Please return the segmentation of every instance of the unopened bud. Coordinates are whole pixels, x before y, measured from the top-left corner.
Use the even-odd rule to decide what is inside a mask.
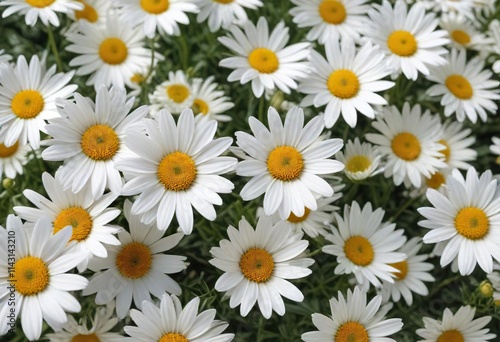
[[[492,286],[489,282],[485,280],[479,285],[479,289],[483,296],[488,297],[492,297],[494,290]]]
[[[3,188],[8,189],[12,188],[14,184],[14,180],[10,178],[5,178],[2,180],[2,184]]]
[[[282,104],[284,100],[284,96],[283,92],[279,91],[276,91],[271,98],[270,103],[270,105],[278,110],[279,109],[280,109]]]

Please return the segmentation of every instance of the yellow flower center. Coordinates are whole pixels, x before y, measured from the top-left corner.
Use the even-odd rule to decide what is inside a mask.
[[[119,38],[112,37],[106,39],[101,42],[99,49],[99,55],[102,60],[106,63],[112,65],[118,65],[122,63],[127,59],[128,53],[128,49],[125,43]]]
[[[54,0],[25,0],[30,6],[38,8],[44,8],[49,6],[56,1]]]
[[[120,141],[117,135],[113,129],[106,125],[98,124],[88,128],[82,135],[81,142],[81,147],[84,154],[90,158],[97,161],[105,161],[113,158],[118,151],[120,146]]]
[[[445,178],[442,173],[438,172],[435,172],[431,177],[426,180],[426,185],[430,188],[434,189],[438,189],[442,186],[441,185],[445,183]]]
[[[473,95],[473,89],[470,83],[466,78],[462,76],[457,74],[449,75],[445,81],[445,84],[449,91],[455,96],[460,99],[465,100],[470,99]]]
[[[459,44],[464,45],[468,44],[469,43],[471,39],[470,37],[465,31],[461,30],[455,30],[451,32],[451,36],[453,40]]]
[[[279,67],[279,61],[277,55],[272,51],[266,48],[256,48],[249,54],[248,59],[250,66],[255,69],[261,73],[269,74],[275,72]]]
[[[271,277],[273,273],[274,267],[274,261],[272,255],[264,249],[258,248],[253,248],[246,251],[241,257],[239,262],[239,266],[244,276],[249,280],[254,282],[261,283],[268,281]]]
[[[421,150],[420,142],[416,136],[412,134],[407,132],[403,132],[396,135],[393,139],[391,143],[391,147],[395,155],[400,158],[407,161],[412,161],[418,158],[420,154]]]
[[[123,277],[134,279],[140,278],[146,275],[150,270],[152,262],[152,256],[150,248],[144,244],[139,242],[132,242],[122,247],[116,258],[116,263],[118,270]]]
[[[235,1],[233,0],[213,0],[214,2],[222,4],[229,4]]]
[[[348,160],[345,167],[348,172],[354,173],[358,172],[362,172],[366,170],[371,166],[371,162],[369,158],[364,155],[355,155]]]
[[[0,143],[0,158],[8,158],[15,154],[17,152],[19,145],[18,141],[16,141],[16,143],[10,147],[6,147],[4,144]]]
[[[182,191],[190,188],[196,177],[197,171],[194,160],[187,154],[180,152],[172,152],[163,158],[159,165],[157,173],[160,181],[165,187],[167,190],[174,191]]]
[[[86,1],[82,0],[77,0],[85,6],[82,10],[75,11],[75,16],[77,20],[85,19],[86,20],[92,23],[93,23],[97,22],[98,18],[98,14],[94,7],[87,3]]]
[[[350,321],[341,325],[337,330],[335,337],[335,342],[369,342],[369,337],[367,331],[363,325],[357,322]]]
[[[352,236],[345,242],[344,249],[346,256],[350,261],[359,266],[365,266],[370,265],[374,258],[374,253],[373,248],[369,240],[362,236]]]
[[[192,109],[195,115],[200,113],[204,115],[206,115],[209,111],[209,107],[207,103],[201,99],[197,98],[193,101]]]
[[[438,143],[445,146],[445,149],[438,151],[443,154],[445,158],[445,162],[448,162],[450,157],[450,152],[451,152],[449,144],[444,140],[442,139],[438,141]]]
[[[175,102],[180,103],[184,102],[189,95],[190,93],[189,89],[184,85],[182,84],[173,84],[169,86],[168,86],[166,90],[167,92],[167,96]]]
[[[91,333],[93,334],[80,334],[76,335],[72,338],[71,342],[100,342],[100,340],[95,333]]]
[[[473,240],[481,239],[488,233],[489,229],[489,221],[487,216],[483,210],[475,207],[467,207],[460,210],[456,216],[454,221],[457,232],[466,238]]]
[[[93,220],[89,213],[83,208],[74,206],[75,207],[70,207],[61,211],[58,215],[54,221],[54,228],[53,233],[55,234],[67,226],[72,226],[72,236],[70,241],[75,240],[79,242],[86,239],[89,235],[92,229],[93,225]]]
[[[465,340],[463,336],[459,331],[455,330],[448,330],[444,332],[438,337],[437,342],[464,342]]]
[[[300,176],[304,166],[302,156],[298,150],[293,147],[284,145],[276,148],[270,152],[267,161],[267,166],[270,173],[274,178],[284,181],[290,181],[295,179]]]
[[[137,84],[141,84],[145,80],[145,76],[139,73],[134,73],[132,77],[131,76],[130,81]]]
[[[14,285],[17,292],[25,296],[34,295],[39,293],[45,290],[49,283],[49,270],[45,263],[38,257],[27,256],[15,262],[13,270],[14,277],[10,281]]]
[[[391,266],[397,269],[400,272],[394,272],[392,273],[396,276],[397,280],[404,280],[406,277],[408,273],[408,263],[405,259],[404,261],[389,264],[389,266]]]
[[[143,10],[151,14],[160,14],[166,12],[169,8],[169,0],[141,0],[140,3]]]
[[[391,52],[399,56],[404,57],[408,57],[413,55],[417,50],[417,42],[414,36],[410,32],[402,30],[398,30],[391,33],[387,41],[387,45]]]
[[[184,335],[177,333],[168,333],[162,336],[162,338],[157,342],[189,342],[189,341]]]
[[[352,71],[345,69],[340,69],[331,73],[327,81],[327,86],[329,91],[336,97],[343,99],[348,99],[356,96],[360,88],[358,77]]]
[[[324,0],[319,6],[319,14],[326,23],[338,25],[344,22],[347,16],[346,10],[344,5],[340,2],[336,0]]]
[[[287,221],[288,221],[292,223],[299,223],[305,221],[308,217],[311,211],[309,208],[305,207],[304,209],[304,213],[301,217],[296,216],[292,211],[287,219]]]
[[[36,90],[22,90],[17,93],[12,100],[11,105],[12,110],[16,116],[22,119],[32,119],[39,115],[43,111],[45,103],[44,99],[40,92]]]

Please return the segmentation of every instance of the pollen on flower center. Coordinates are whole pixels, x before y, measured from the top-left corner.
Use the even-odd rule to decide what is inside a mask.
[[[426,180],[426,183],[429,188],[435,189],[439,189],[441,186],[441,185],[445,183],[445,179],[442,173],[438,172],[435,172],[431,177]]]
[[[127,59],[128,53],[128,49],[125,43],[119,38],[111,37],[106,39],[101,42],[99,49],[99,55],[102,60],[106,63],[112,65],[118,65],[123,63]]]
[[[256,48],[249,54],[248,59],[250,66],[255,69],[261,73],[269,74],[275,72],[279,67],[279,61],[277,55],[272,51],[266,48]]]
[[[465,340],[463,336],[459,331],[455,330],[448,330],[446,331],[445,331],[438,337],[437,342],[464,342]]]
[[[17,93],[12,99],[11,108],[16,116],[22,119],[32,119],[36,117],[43,111],[45,103],[44,99],[40,92],[36,90],[22,90]]]
[[[54,226],[53,233],[55,234],[67,226],[72,226],[72,236],[70,240],[82,241],[86,239],[91,232],[93,225],[93,220],[89,213],[84,209],[80,207],[74,206],[63,210],[60,212],[54,221]]]
[[[341,325],[337,330],[335,334],[335,342],[369,342],[369,337],[367,331],[363,325],[357,322],[350,321]]]
[[[83,153],[91,159],[98,161],[105,161],[113,158],[118,151],[120,146],[120,141],[115,131],[107,125],[98,124],[88,128],[82,135],[81,142],[81,146]]]
[[[150,248],[144,244],[139,242],[132,242],[122,247],[116,258],[116,265],[121,275],[127,278],[134,279],[140,278],[146,275],[150,270],[152,262],[152,254]]]
[[[189,341],[184,335],[177,333],[168,333],[162,336],[162,338],[157,342],[189,342]]]
[[[323,0],[319,6],[319,13],[322,19],[326,22],[330,24],[334,24],[336,25],[340,24],[344,22],[347,16],[346,10],[344,5],[340,2],[336,0]]]
[[[397,280],[404,280],[406,277],[408,273],[408,264],[407,260],[402,260],[404,261],[389,264],[389,266],[391,266],[397,269],[400,272],[393,272],[393,273],[396,277]]]
[[[169,8],[169,0],[141,0],[140,3],[142,9],[147,12],[151,14],[160,14],[166,12]]]
[[[16,261],[12,272],[14,276],[11,281],[15,286],[16,291],[25,296],[34,295],[45,290],[49,283],[49,270],[45,263],[38,257],[27,256]]]
[[[458,74],[454,74],[447,77],[445,81],[445,85],[452,94],[458,98],[464,100],[470,99],[473,95],[473,91],[472,87],[470,83],[466,78]]]
[[[369,158],[364,155],[355,155],[348,160],[345,167],[346,171],[353,173],[366,171],[371,165],[371,162]]]
[[[75,11],[75,16],[77,20],[85,19],[86,20],[92,23],[93,23],[97,22],[98,18],[98,14],[94,7],[87,3],[86,1],[82,0],[77,0],[84,5],[84,9]]]
[[[49,6],[56,1],[54,0],[25,0],[30,6],[38,8],[44,8]]]
[[[7,147],[2,143],[0,143],[0,158],[8,158],[15,154],[17,152],[19,145],[18,141],[15,141],[17,142],[13,145],[9,147]]]
[[[268,281],[271,277],[273,273],[274,267],[274,260],[272,256],[269,252],[264,249],[258,248],[251,248],[244,253],[241,257],[239,262],[239,266],[244,276],[249,280],[254,282],[261,283]]]
[[[299,223],[305,221],[308,217],[311,211],[309,208],[305,207],[304,209],[304,213],[301,217],[296,216],[292,211],[287,219],[287,221],[288,221],[292,223]]]
[[[301,174],[304,166],[302,156],[298,150],[293,147],[289,146],[279,146],[270,152],[267,161],[267,166],[270,173],[274,178],[284,181],[290,181],[298,178]]]
[[[194,161],[188,154],[176,151],[178,152],[173,152],[165,156],[160,163],[157,172],[160,182],[164,185],[167,190],[174,191],[181,191],[189,189],[195,180],[197,172],[196,166]]]
[[[193,105],[191,107],[195,115],[200,113],[204,115],[208,114],[209,108],[208,104],[204,101],[201,99],[197,98],[193,101]]]
[[[487,216],[483,210],[475,207],[467,207],[460,210],[456,216],[454,221],[457,232],[466,238],[473,240],[481,239],[488,233],[489,229],[489,220]]]
[[[413,55],[417,50],[417,42],[414,36],[410,32],[402,30],[398,30],[391,33],[387,40],[387,45],[391,52],[399,56],[404,57],[408,57]]]
[[[448,162],[450,157],[450,152],[451,152],[449,144],[444,140],[442,139],[438,141],[438,143],[445,146],[445,149],[438,151],[441,153],[445,156],[445,162]]]
[[[352,71],[345,69],[340,69],[331,73],[327,81],[327,86],[329,91],[336,97],[343,99],[348,99],[356,96],[360,88],[358,77]]]
[[[453,40],[459,44],[464,45],[468,44],[470,41],[471,40],[470,37],[465,31],[461,30],[455,30],[451,32],[451,36]]]
[[[391,147],[395,155],[404,160],[408,161],[412,161],[418,158],[421,152],[421,146],[419,141],[417,137],[412,134],[407,132],[403,132],[396,135],[393,139],[391,143]]]
[[[229,4],[235,1],[233,0],[213,0],[214,2],[222,4]]]
[[[374,258],[374,253],[373,248],[369,240],[362,236],[352,236],[345,242],[344,249],[347,258],[352,262],[357,265],[361,266],[365,266],[370,265]]]
[[[173,84],[171,85],[166,88],[167,96],[175,102],[180,103],[184,102],[189,95],[190,93],[189,89],[184,85],[180,84]]]
[[[71,340],[71,342],[100,342],[100,340],[95,333],[91,333],[93,334],[79,334],[74,336]]]
[[[139,73],[134,73],[132,77],[130,79],[131,82],[138,84],[142,84],[145,80],[145,76]]]

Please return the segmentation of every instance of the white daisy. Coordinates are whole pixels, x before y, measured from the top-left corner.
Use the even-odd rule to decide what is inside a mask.
[[[122,187],[122,180],[119,172],[114,167],[115,163],[129,155],[124,143],[127,128],[132,127],[148,114],[148,106],[141,106],[129,114],[135,99],[126,99],[125,88],[112,88],[108,91],[106,87],[102,85],[98,90],[95,103],[91,100],[82,96],[78,93],[74,93],[75,101],[61,101],[59,110],[62,117],[50,121],[46,128],[52,139],[45,143],[50,146],[42,152],[42,159],[52,161],[65,161],[60,171],[63,188],[78,192],[87,184],[91,187],[94,197],[102,195],[107,187],[117,195],[121,193]]]
[[[303,233],[295,233],[288,225],[273,224],[271,217],[263,215],[259,219],[255,230],[242,216],[237,229],[229,225],[228,232],[229,240],[221,240],[218,247],[211,248],[210,252],[214,258],[208,261],[213,265],[225,272],[216,282],[215,287],[216,291],[225,292],[230,298],[229,304],[232,309],[241,304],[239,313],[245,318],[257,301],[261,314],[267,319],[271,317],[273,309],[278,315],[283,316],[285,312],[285,307],[281,296],[300,303],[304,298],[300,290],[287,280],[302,278],[312,273],[308,267],[314,263],[313,259],[300,257],[308,245],[308,241],[302,239]]]
[[[456,13],[467,17],[472,20],[476,20],[474,10],[475,4],[480,4],[481,0],[425,0],[419,0],[423,5],[424,3],[425,8],[433,11],[437,13],[442,15],[448,13]]]
[[[75,274],[67,273],[85,258],[85,254],[75,250],[73,244],[68,244],[71,237],[71,228],[67,227],[56,234],[52,234],[52,226],[49,218],[43,217],[37,221],[31,234],[23,225],[20,219],[11,214],[7,218],[7,230],[0,226],[0,239],[7,247],[7,240],[12,241],[8,248],[0,248],[0,298],[14,304],[0,305],[0,336],[5,335],[10,328],[15,328],[15,322],[20,315],[22,330],[27,339],[31,341],[39,339],[42,331],[43,319],[52,329],[60,329],[67,321],[66,312],[79,312],[81,308],[80,303],[68,292],[81,290],[87,286],[88,280],[84,277]],[[15,295],[9,295],[13,290]]]
[[[197,22],[200,23],[207,20],[210,31],[214,32],[220,29],[220,28],[227,29],[233,24],[240,25],[244,24],[248,19],[247,15],[244,8],[248,8],[254,10],[264,5],[261,0],[191,0],[201,9],[197,16]]]
[[[37,209],[23,206],[15,206],[13,211],[31,226],[42,216],[48,216],[53,224],[53,234],[68,226],[72,227],[71,241],[76,241],[76,250],[85,255],[85,259],[77,266],[80,272],[84,271],[87,267],[88,261],[95,256],[103,258],[107,256],[107,251],[103,244],[120,245],[120,241],[114,236],[121,228],[108,224],[120,214],[120,209],[107,207],[117,198],[117,194],[107,194],[103,196],[93,196],[90,187],[84,187],[80,192],[75,194],[70,190],[62,191],[61,172],[57,171],[55,178],[45,171],[42,176],[43,185],[50,200],[31,190],[24,190],[23,195],[38,208]]]
[[[83,7],[82,3],[75,0],[0,0],[0,6],[9,6],[2,12],[2,18],[5,18],[13,14],[18,13],[21,15],[25,15],[25,21],[27,25],[34,26],[39,18],[45,26],[53,25],[54,26],[59,26],[60,22],[56,12],[67,14],[72,12],[75,10],[81,10]]]
[[[477,151],[469,148],[475,141],[475,137],[469,136],[472,130],[468,128],[464,128],[462,123],[456,122],[448,119],[443,125],[442,137],[438,142],[447,148],[439,151],[446,157],[444,161],[449,168],[457,168],[466,170],[472,166],[467,161],[475,161],[477,158]]]
[[[312,314],[312,322],[319,331],[309,332],[302,334],[302,340],[308,342],[329,342],[334,341],[338,342],[351,341],[390,342],[395,342],[395,340],[387,337],[401,330],[403,323],[400,318],[383,319],[390,307],[386,306],[380,307],[382,298],[379,296],[374,297],[367,305],[367,297],[366,293],[361,291],[359,287],[355,287],[354,291],[348,289],[346,299],[340,291],[338,293],[338,300],[335,298],[330,299],[331,317],[316,313]]]
[[[459,308],[454,316],[449,307],[444,310],[442,322],[428,317],[423,317],[424,328],[417,329],[416,333],[423,339],[418,342],[456,341],[473,342],[484,342],[488,340],[494,339],[497,335],[489,333],[489,329],[483,329],[491,320],[492,316],[484,316],[479,318],[473,319],[476,311],[474,307],[467,305]]]
[[[106,0],[76,0],[83,4],[83,9],[74,11],[74,12],[68,14],[70,18],[76,21],[68,31],[77,31],[79,26],[77,21],[85,20],[92,24],[97,25],[103,28],[105,27],[105,23],[108,12],[114,7],[112,1]]]
[[[493,41],[493,42],[490,46],[489,52],[494,53],[492,54],[500,55],[500,22],[498,19],[493,19],[488,27],[488,35]],[[494,57],[494,62],[492,66],[492,70],[499,75],[500,71],[500,59],[498,59],[498,55]]]
[[[198,310],[200,302],[199,297],[195,297],[183,308],[179,299],[174,295],[163,294],[159,308],[150,302],[144,302],[142,306],[142,312],[134,309],[131,310],[130,315],[137,327],[133,326],[125,326],[124,329],[126,333],[134,338],[134,340],[144,342],[188,342],[228,342],[233,340],[235,334],[227,333],[221,334],[229,325],[222,321],[214,320],[216,313],[215,309],[204,310],[198,314]]]
[[[29,145],[20,145],[17,141],[10,147],[6,147],[4,144],[0,143],[0,179],[4,176],[12,179],[16,177],[17,174],[23,174],[23,166],[28,162],[27,153],[32,150]]]
[[[334,194],[331,185],[318,175],[326,175],[341,171],[345,167],[339,161],[328,159],[342,148],[343,144],[341,139],[325,139],[320,136],[324,128],[322,116],[316,116],[304,127],[304,111],[298,107],[294,107],[287,113],[284,126],[278,113],[274,108],[270,107],[268,113],[269,130],[259,121],[253,117],[249,117],[249,124],[254,136],[241,131],[235,133],[237,145],[247,154],[248,158],[238,163],[236,170],[237,175],[253,177],[243,188],[240,193],[241,197],[246,201],[254,199],[265,193],[263,206],[266,215],[271,215],[278,211],[281,219],[286,220],[292,213],[298,217],[304,216],[306,206],[311,210],[317,210],[317,203],[315,195],[330,197]]]
[[[142,29],[145,35],[149,38],[153,38],[158,27],[159,34],[180,35],[180,30],[178,24],[189,24],[189,19],[186,13],[197,13],[199,10],[197,6],[190,1],[180,0],[116,0],[117,4],[121,9],[123,22],[129,23],[129,25],[134,26],[142,24]]]
[[[442,14],[440,21],[440,27],[448,32],[452,47],[459,49],[464,48],[482,51],[489,45],[493,43],[492,39],[486,37],[486,35],[478,31],[474,25],[464,16],[455,12],[450,12]]]
[[[399,271],[389,264],[403,261],[407,256],[403,253],[395,251],[405,243],[402,229],[395,230],[396,225],[382,222],[384,210],[380,208],[373,211],[369,202],[361,209],[358,203],[354,201],[351,206],[345,205],[343,218],[335,212],[336,226],[331,226],[332,233],[325,238],[334,244],[323,246],[323,252],[336,256],[338,265],[335,269],[335,274],[354,274],[357,283],[367,292],[370,283],[376,287],[382,287],[381,279],[394,284],[395,272]]]
[[[387,57],[387,64],[396,76],[402,71],[406,78],[413,80],[417,79],[419,70],[423,75],[429,75],[429,66],[440,66],[447,62],[441,55],[446,54],[447,50],[443,46],[449,42],[446,30],[435,30],[438,24],[435,15],[430,13],[426,14],[422,4],[414,3],[408,12],[407,4],[402,0],[397,0],[393,9],[389,2],[384,0],[382,5],[374,4],[374,8],[368,12],[370,19],[365,26],[365,35],[373,44],[378,45]]]
[[[206,79],[195,78],[192,85],[193,101],[191,107],[195,113],[206,116],[221,122],[226,122],[232,120],[231,116],[219,114],[225,112],[234,107],[234,103],[230,102],[230,97],[224,96],[224,91],[216,90],[218,84],[214,82],[214,77],[211,76]]]
[[[309,64],[307,60],[310,53],[309,48],[311,44],[303,42],[285,47],[289,39],[289,30],[282,21],[274,28],[270,35],[267,21],[264,17],[260,17],[256,26],[248,20],[243,26],[243,30],[234,25],[230,28],[231,36],[219,37],[220,42],[238,55],[223,59],[219,64],[220,66],[235,69],[228,77],[228,82],[240,81],[241,85],[251,81],[253,93],[257,97],[261,97],[265,90],[274,90],[275,86],[287,94],[293,89],[297,88],[296,80],[307,75],[309,71]]]
[[[370,143],[361,143],[358,138],[355,138],[354,142],[350,140],[347,143],[345,149],[345,156],[342,151],[337,154],[337,159],[345,165],[344,173],[350,180],[363,180],[367,178],[372,177],[383,171],[383,167],[379,167],[382,156]]]
[[[357,122],[357,111],[373,120],[375,113],[371,105],[384,105],[388,102],[375,92],[384,91],[394,86],[394,82],[380,80],[390,74],[389,70],[383,60],[385,55],[379,52],[377,47],[367,42],[357,52],[354,41],[350,39],[345,39],[340,43],[336,41],[329,41],[325,46],[326,60],[316,51],[311,51],[311,64],[313,68],[312,74],[300,83],[298,91],[308,94],[302,101],[301,105],[308,106],[313,104],[316,108],[327,104],[325,111],[325,125],[328,129],[336,123],[341,112],[344,119],[351,127],[355,127]]]
[[[122,245],[116,246],[107,246],[108,258],[93,258],[88,268],[98,272],[91,277],[88,286],[83,292],[84,296],[96,293],[95,303],[99,305],[105,304],[116,297],[116,309],[118,318],[122,319],[127,315],[133,298],[135,306],[139,308],[144,301],[152,301],[151,294],[159,299],[166,292],[179,295],[181,291],[180,285],[167,274],[179,273],[187,267],[186,257],[177,255],[168,255],[163,253],[176,246],[183,237],[183,233],[177,233],[162,238],[164,231],[159,230],[155,224],[144,225],[137,216],[132,214],[130,201],[126,200],[124,204],[124,215],[127,220],[130,232],[122,230],[117,234]]]
[[[173,114],[179,114],[187,107],[191,107],[193,104],[193,93],[189,82],[185,73],[181,70],[174,71],[169,71],[167,80],[158,85],[153,93],[149,95],[149,100],[151,104],[151,112],[153,115],[162,109],[166,109]]]
[[[113,14],[106,18],[106,26],[102,28],[85,21],[79,21],[79,32],[67,32],[66,37],[71,44],[65,49],[79,55],[69,62],[70,67],[78,67],[76,75],[91,75],[87,81],[87,85],[94,85],[96,89],[102,84],[108,87],[112,85],[122,87],[131,83],[131,79],[135,72],[140,72],[143,68],[151,65],[151,50],[143,47],[145,37],[139,27],[133,28],[129,25],[119,20],[117,16]],[[156,53],[153,64],[164,58]]]
[[[446,184],[446,180],[450,175],[453,169],[448,167],[439,170],[434,173],[429,177],[422,176],[422,180],[421,187],[417,191],[417,195],[425,197],[426,189],[430,188],[438,190],[441,189],[444,184]]]
[[[427,109],[422,115],[420,105],[415,105],[412,109],[406,101],[401,112],[394,106],[385,109],[382,117],[378,117],[371,125],[383,134],[368,133],[365,138],[376,145],[378,150],[387,160],[385,167],[384,176],[387,178],[392,176],[395,184],[399,185],[404,182],[407,187],[411,184],[416,187],[421,187],[422,175],[428,178],[440,168],[447,167],[442,159],[444,156],[441,152],[445,146],[437,143],[441,136],[441,126],[439,117],[431,115]]]
[[[34,149],[38,149],[40,145],[40,131],[46,133],[45,126],[47,120],[59,116],[55,102],[56,98],[67,99],[76,89],[77,85],[68,85],[75,72],[61,73],[55,74],[56,66],[52,66],[48,71],[43,63],[41,63],[35,54],[31,59],[29,65],[23,55],[20,55],[15,66],[0,68],[0,140],[6,147],[12,147],[18,140],[21,145],[29,144]]]
[[[484,62],[481,58],[474,58],[467,62],[466,51],[463,49],[459,51],[453,48],[448,59],[449,64],[435,68],[431,68],[431,73],[427,78],[432,81],[438,83],[427,89],[427,93],[432,96],[442,96],[440,103],[444,108],[444,114],[448,117],[455,113],[458,121],[463,122],[467,116],[475,124],[478,116],[485,123],[487,119],[487,111],[495,115],[498,107],[495,101],[500,99],[500,91],[498,88],[500,82],[492,79],[492,72],[487,69],[483,70]]]
[[[344,38],[358,39],[362,31],[367,20],[366,14],[371,7],[366,4],[367,0],[292,0],[291,2],[298,6],[291,9],[290,13],[293,17],[293,22],[300,27],[311,27],[307,35],[307,39],[311,41],[318,40],[319,44],[324,44],[328,41],[335,41],[340,38]]]

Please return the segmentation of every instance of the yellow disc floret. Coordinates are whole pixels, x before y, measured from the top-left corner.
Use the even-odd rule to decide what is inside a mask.
[[[229,4],[235,1],[233,0],[213,0],[214,2],[222,4]]]
[[[453,40],[459,44],[463,45],[467,45],[471,40],[470,36],[464,31],[462,30],[455,30],[451,32],[451,36]]]
[[[43,111],[45,103],[44,99],[40,92],[36,90],[22,90],[17,93],[13,98],[11,104],[11,108],[16,116],[22,119],[32,119],[36,117]]]
[[[272,256],[269,252],[264,249],[258,248],[253,248],[246,251],[241,257],[239,262],[239,266],[244,276],[249,280],[254,282],[261,283],[268,281],[271,277],[273,273],[274,267],[274,260]]]
[[[270,74],[275,72],[279,67],[279,61],[277,55],[272,51],[266,48],[256,48],[249,54],[248,59],[250,66],[261,73]]]
[[[118,151],[120,146],[120,141],[115,131],[107,125],[98,124],[88,128],[82,135],[81,142],[81,146],[83,153],[91,159],[98,161],[105,161],[113,158]]]
[[[345,168],[345,170],[352,173],[361,172],[368,170],[371,165],[371,162],[369,158],[364,155],[355,155],[350,158],[347,162]]]
[[[56,1],[54,0],[25,0],[30,6],[38,8],[43,8],[47,7],[51,5]]]
[[[466,78],[458,74],[454,74],[447,77],[445,81],[445,84],[448,89],[453,95],[462,100],[470,99],[473,95],[473,89],[470,83]]]
[[[460,332],[456,330],[448,330],[446,331],[445,331],[438,337],[437,342],[464,342],[465,340],[461,332]]]
[[[329,91],[336,97],[343,99],[348,99],[356,96],[360,88],[358,77],[352,71],[345,69],[340,69],[331,73],[327,81],[327,86]]]
[[[209,111],[209,107],[207,103],[203,100],[199,98],[197,98],[193,101],[193,105],[191,107],[195,115],[196,114],[200,114],[206,115]]]
[[[18,141],[15,141],[17,142],[13,145],[9,147],[7,147],[2,143],[0,143],[0,158],[8,158],[15,154],[17,152],[19,145]]]
[[[277,147],[269,153],[267,161],[267,166],[270,173],[274,178],[284,181],[290,181],[298,178],[301,174],[304,166],[302,156],[298,150],[293,147],[284,145]]]
[[[345,254],[348,259],[355,264],[359,266],[365,266],[370,265],[374,258],[374,253],[372,245],[368,239],[362,236],[352,236],[345,242],[344,249]]]
[[[421,146],[419,141],[417,137],[411,133],[403,132],[396,135],[391,142],[391,146],[392,150],[396,156],[406,161],[412,161],[416,159],[420,156],[421,150]]]
[[[162,338],[157,342],[189,342],[189,341],[184,335],[177,333],[168,333],[162,336]]]
[[[114,37],[110,37],[102,41],[99,48],[99,55],[103,62],[112,65],[118,65],[123,63],[127,59],[128,53],[128,49],[125,43],[119,38]]]
[[[474,207],[467,207],[460,210],[456,216],[454,221],[457,232],[463,236],[468,239],[475,240],[481,239],[488,233],[489,229],[489,220],[486,214],[482,209]]]
[[[393,272],[393,273],[396,277],[397,280],[404,280],[406,277],[408,273],[408,263],[405,259],[404,261],[389,264],[389,266],[391,266],[397,269],[400,272]]]
[[[152,254],[150,248],[144,244],[139,242],[132,242],[122,247],[116,258],[116,265],[120,274],[124,277],[132,279],[137,279],[146,275],[151,268],[152,262]]]
[[[95,333],[90,333],[92,334],[79,334],[74,336],[71,340],[71,342],[99,342],[101,341]]]
[[[390,51],[395,54],[402,57],[408,57],[414,55],[418,47],[417,42],[414,36],[410,32],[402,30],[398,30],[391,33],[387,41],[387,45]]]
[[[337,330],[335,334],[334,342],[369,342],[369,336],[365,327],[361,324],[357,322],[350,321],[341,325]]]
[[[188,97],[190,95],[190,91],[189,90],[185,85],[181,84],[173,84],[169,86],[168,86],[166,90],[167,94],[168,97],[176,103],[181,103],[185,101]]]
[[[440,188],[442,184],[444,184],[446,180],[442,173],[438,172],[435,172],[431,177],[431,178],[426,179],[426,183],[428,187],[434,189],[438,189]]]
[[[80,207],[74,206],[63,210],[60,212],[54,221],[54,234],[55,234],[67,226],[71,226],[73,228],[72,232],[72,236],[70,240],[82,241],[86,239],[89,235],[92,229],[93,225],[93,220],[88,211]]]
[[[151,14],[160,14],[166,12],[169,8],[169,4],[170,6],[169,0],[141,0],[140,3],[142,9],[147,12]]]
[[[92,23],[93,23],[97,22],[98,18],[98,14],[94,7],[90,5],[90,4],[83,0],[77,0],[84,5],[84,9],[75,11],[75,18],[78,20],[84,19]]]
[[[347,16],[346,10],[344,5],[340,1],[334,0],[325,0],[321,2],[318,9],[320,17],[327,23],[336,25],[340,24],[344,22]]]
[[[35,295],[45,290],[49,283],[49,270],[44,261],[37,257],[27,256],[16,261],[12,272],[14,276],[11,279],[12,284],[14,284],[16,291],[22,295],[25,296]]]
[[[292,211],[287,219],[287,221],[288,221],[292,223],[299,223],[305,221],[308,217],[311,211],[309,208],[305,207],[304,209],[304,213],[301,217],[296,216]]]
[[[181,191],[189,189],[195,180],[197,172],[194,160],[188,155],[181,152],[172,152],[163,158],[159,165],[157,174],[160,181],[168,191]]]

